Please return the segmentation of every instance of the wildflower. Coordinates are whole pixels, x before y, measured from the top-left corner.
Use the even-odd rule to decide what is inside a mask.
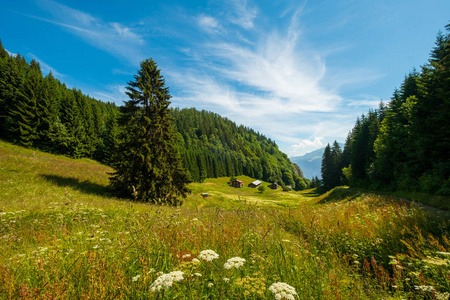
[[[217,259],[219,256],[215,251],[211,250],[202,250],[198,256],[198,258],[199,258],[205,261],[212,261],[213,259]]]
[[[194,275],[198,277],[202,277],[202,274],[198,273],[194,273]]]
[[[436,292],[435,294],[436,300],[448,300],[450,295],[448,292],[442,293]]]
[[[215,284],[212,283],[208,283],[208,287],[211,287]]]
[[[427,292],[431,292],[435,289],[434,288],[433,286],[427,286],[421,285],[419,286],[415,285],[415,289],[418,290]]]
[[[295,288],[287,284],[282,282],[272,284],[269,288],[269,290],[275,295],[275,299],[277,300],[286,299],[290,300],[294,300],[297,295]]]
[[[234,267],[234,268],[238,269],[243,266],[246,260],[243,258],[238,257],[234,257],[229,259],[228,259],[226,263],[224,264],[224,268],[228,270]]]
[[[99,248],[99,245],[96,245],[92,248],[95,249]]]
[[[184,279],[183,276],[184,273],[181,271],[174,271],[167,274],[163,274],[158,277],[152,284],[150,288],[152,292],[156,291],[160,291],[162,289],[166,289],[172,286],[174,282],[176,282],[180,281]]]
[[[191,254],[185,254],[181,257],[184,259],[184,258],[188,258],[191,257]]]
[[[193,257],[192,262],[196,264],[201,262],[199,261],[201,260],[196,259],[198,258],[194,258]]]
[[[134,276],[132,279],[133,282],[137,281],[140,277],[142,275],[137,274],[139,275]]]
[[[229,282],[231,280],[228,278],[223,278],[224,282]]]
[[[194,218],[190,221],[198,221],[198,218]]]

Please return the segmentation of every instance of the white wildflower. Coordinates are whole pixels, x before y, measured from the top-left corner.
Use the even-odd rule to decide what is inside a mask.
[[[215,284],[212,283],[208,283],[208,287],[211,287]]]
[[[231,280],[228,278],[223,278],[224,282],[229,282]]]
[[[200,263],[200,260],[196,259],[198,258],[194,258],[193,257],[192,262],[196,264]]]
[[[194,218],[190,221],[198,221],[198,218]]]
[[[181,257],[184,259],[184,258],[188,258],[191,257],[191,254],[185,254]]]
[[[436,292],[435,294],[436,300],[448,300],[450,296],[450,294],[448,292],[442,293]]]
[[[419,286],[415,285],[415,289],[418,290],[424,291],[427,292],[431,292],[435,289],[434,288],[433,286],[429,286],[421,285]]]
[[[134,276],[132,279],[133,282],[137,281],[141,276],[142,275],[137,274],[139,275]]]
[[[215,251],[211,250],[202,250],[198,256],[198,258],[202,259],[202,260],[210,262],[211,261],[214,259],[220,258],[219,257],[219,256]]]
[[[198,273],[194,273],[194,275],[198,277],[202,277],[202,274]]]
[[[282,282],[272,284],[269,288],[269,289],[274,295],[276,300],[286,299],[291,300],[295,300],[295,296],[297,296],[297,294],[294,287]]]
[[[174,271],[167,274],[163,274],[158,277],[152,284],[150,288],[151,288],[152,291],[159,291],[162,289],[166,289],[170,288],[173,284],[175,282],[176,282],[180,281],[184,279],[183,276],[184,273],[181,271]]]
[[[234,268],[238,269],[243,266],[246,261],[244,258],[237,257],[233,257],[233,258],[228,259],[226,263],[224,264],[224,268],[228,270],[229,269]]]

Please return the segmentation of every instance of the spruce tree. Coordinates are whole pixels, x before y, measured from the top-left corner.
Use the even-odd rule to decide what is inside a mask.
[[[169,110],[170,98],[169,89],[165,85],[165,81],[153,59],[147,59],[141,63],[138,73],[134,77],[134,81],[129,81],[126,94],[131,98],[126,104],[124,120],[125,124],[123,140],[119,145],[113,165],[115,171],[110,179],[110,187],[119,194],[126,197],[133,196],[135,200],[156,203],[176,205],[181,204],[179,197],[185,197],[189,191],[187,185],[190,181],[185,170],[181,165],[181,161],[176,145],[173,123]]]
[[[325,189],[331,189],[332,187],[333,175],[333,160],[331,151],[331,147],[328,143],[326,147],[325,146],[324,152],[322,158],[321,172],[323,185]]]

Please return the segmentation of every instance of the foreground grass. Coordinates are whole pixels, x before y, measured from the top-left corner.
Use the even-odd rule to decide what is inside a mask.
[[[445,299],[450,279],[448,228],[448,215],[430,215],[423,209],[372,195],[364,195],[339,190],[317,197],[311,191],[302,193],[265,190],[262,194],[252,188],[234,189],[225,185],[228,178],[212,179],[202,184],[191,184],[192,193],[181,208],[158,206],[126,201],[106,196],[109,168],[88,160],[73,160],[24,149],[0,141],[0,299],[203,299],[275,299],[269,288],[273,283],[284,282],[295,288],[299,299],[398,299],[406,298],[425,299]],[[154,290],[151,286],[161,274],[182,270],[184,278],[168,289]],[[226,269],[224,265],[232,256],[246,259],[242,267]],[[217,252],[218,258],[208,262],[199,257],[200,252],[207,249]],[[205,191],[209,194],[207,198],[200,197]],[[252,179],[243,177],[245,184]]]

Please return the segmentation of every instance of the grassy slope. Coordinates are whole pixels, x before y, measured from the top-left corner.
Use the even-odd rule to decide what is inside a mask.
[[[271,299],[273,295],[268,288],[273,282],[285,282],[295,287],[300,299],[381,299],[390,294],[396,299],[410,297],[431,298],[450,288],[448,274],[450,267],[441,253],[450,250],[448,238],[448,215],[430,215],[418,207],[400,204],[393,200],[339,190],[317,197],[310,190],[301,193],[266,190],[263,194],[252,188],[233,189],[226,185],[228,178],[210,179],[201,184],[191,183],[192,193],[181,208],[164,207],[126,201],[106,196],[109,168],[88,160],[75,160],[25,149],[0,141],[0,292],[0,299],[19,298],[23,299],[126,298],[160,298],[198,299],[204,297],[215,299]],[[151,291],[151,285],[162,272],[167,273],[175,270],[183,270],[185,279],[163,293]],[[191,259],[206,249],[214,249],[220,257],[211,263],[192,264]],[[244,268],[224,270],[223,265],[227,259],[237,256],[247,259]],[[415,290],[416,286],[433,286],[434,291]],[[240,176],[246,186],[253,179]],[[434,264],[426,262],[426,255],[436,260]],[[200,196],[204,191],[210,195],[204,199]]]

